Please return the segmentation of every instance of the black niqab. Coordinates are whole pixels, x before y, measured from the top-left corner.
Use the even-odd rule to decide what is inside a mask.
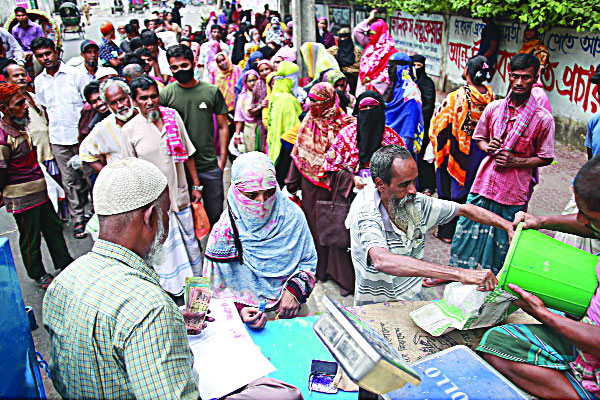
[[[364,91],[357,99],[353,114],[357,117],[357,144],[359,151],[359,160],[362,165],[369,163],[374,152],[381,148],[382,137],[385,129],[385,103],[382,95],[374,91]],[[366,98],[372,98],[379,102],[380,106],[365,110],[360,110],[360,102]]]
[[[352,65],[356,62],[356,57],[354,49],[354,44],[350,35],[351,34],[340,34],[338,41],[338,47],[337,60],[340,67],[347,67]]]

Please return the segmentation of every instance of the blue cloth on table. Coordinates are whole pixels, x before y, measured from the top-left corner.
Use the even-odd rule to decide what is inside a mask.
[[[312,360],[336,361],[314,332],[313,327],[320,316],[300,317],[292,319],[269,321],[263,330],[258,331],[247,328],[256,345],[261,347],[262,352],[278,370],[267,376],[296,386],[301,392],[305,400],[320,399],[358,400],[358,392],[345,392],[340,390],[335,394],[329,394],[314,392],[310,393],[308,386],[308,380],[310,373]]]

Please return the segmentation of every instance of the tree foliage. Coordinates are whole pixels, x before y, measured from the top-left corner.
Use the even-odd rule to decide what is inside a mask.
[[[578,31],[587,30],[600,31],[600,4],[597,0],[481,0],[358,0],[362,3],[375,7],[385,7],[389,10],[400,10],[414,15],[426,13],[455,13],[475,17],[500,17],[514,19],[531,27],[535,27],[541,30],[548,29],[554,26],[560,26],[574,28]]]

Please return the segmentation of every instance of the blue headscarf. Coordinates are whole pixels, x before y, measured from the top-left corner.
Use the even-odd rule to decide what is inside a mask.
[[[391,56],[389,62],[396,65],[396,75],[397,79],[393,91],[393,98],[390,102],[386,103],[386,124],[397,132],[404,140],[407,148],[415,158],[421,148],[423,138],[424,130],[421,99],[421,94],[411,74],[411,59],[407,54],[399,52]]]
[[[203,275],[211,278],[211,285],[216,292],[223,292],[232,297],[236,302],[257,307],[259,301],[266,300],[268,308],[278,302],[290,280],[302,279],[314,283],[314,275],[317,263],[317,256],[313,240],[303,211],[279,190],[275,176],[275,167],[267,155],[260,152],[250,152],[242,155],[234,161],[231,171],[231,186],[227,195],[228,209],[222,215],[219,221],[213,228],[207,244],[206,257],[215,264],[206,263]],[[272,197],[263,203],[245,197],[241,192],[253,192],[275,188],[276,192]]]
[[[235,92],[236,100],[239,95],[243,89],[243,78],[246,72],[252,69],[257,70],[256,66],[255,61],[263,59],[263,53],[259,51],[254,51],[256,52],[251,53],[244,69],[241,76],[237,82],[235,86]]]

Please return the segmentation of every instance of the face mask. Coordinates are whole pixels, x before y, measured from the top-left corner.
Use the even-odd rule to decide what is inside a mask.
[[[194,71],[190,68],[191,69],[179,70],[173,74],[173,77],[180,83],[186,83],[192,80],[194,76]]]
[[[417,80],[418,79],[420,79],[423,75],[425,71],[425,70],[424,66],[423,68],[419,68],[415,69],[416,73]]]

